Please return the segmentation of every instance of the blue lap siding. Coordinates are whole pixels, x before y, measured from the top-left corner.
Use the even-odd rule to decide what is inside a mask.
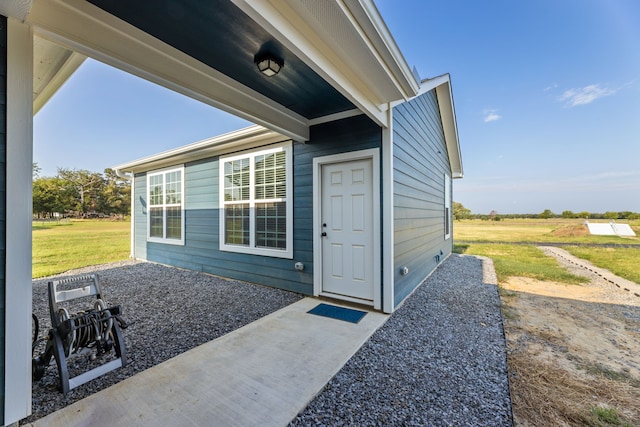
[[[5,374],[5,310],[6,288],[5,274],[6,262],[6,160],[7,134],[7,115],[6,117],[7,105],[7,18],[0,15],[0,297],[0,407],[4,408]],[[0,415],[0,425],[4,425],[4,410]]]
[[[199,271],[235,279],[248,281],[306,294],[313,294],[313,235],[312,164],[315,157],[371,148],[379,148],[381,143],[381,129],[364,115],[311,127],[311,140],[304,144],[293,143],[293,228],[294,246],[293,259],[286,259],[219,251],[219,157],[213,157],[185,164],[185,246],[147,242],[146,173],[137,173],[134,180],[135,202],[134,208],[135,234],[134,246],[136,258]],[[296,271],[294,265],[297,261],[305,264],[304,271]]]
[[[393,119],[394,243],[394,296],[396,305],[409,295],[437,266],[438,262],[448,255],[452,249],[452,242],[450,238],[445,240],[444,232],[445,174],[451,175],[437,98],[433,90],[393,108]],[[403,276],[400,269],[407,266],[409,273]]]

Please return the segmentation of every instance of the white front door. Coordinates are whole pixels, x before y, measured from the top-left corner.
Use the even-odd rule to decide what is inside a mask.
[[[373,204],[373,181],[372,158],[326,164],[321,165],[321,219],[322,267],[322,292],[355,299],[374,302],[374,231],[373,210],[379,208]]]

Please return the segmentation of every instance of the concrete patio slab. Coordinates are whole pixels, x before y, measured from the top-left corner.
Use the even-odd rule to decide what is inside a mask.
[[[370,336],[388,319],[388,315],[371,311],[357,324],[306,313],[321,302],[317,299],[305,298],[233,332],[182,354],[34,422],[31,426],[154,426],[161,425],[184,426],[283,426],[291,421],[342,367]]]

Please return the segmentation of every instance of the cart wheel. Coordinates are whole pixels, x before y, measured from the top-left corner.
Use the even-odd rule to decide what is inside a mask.
[[[36,381],[41,379],[44,376],[45,370],[44,362],[42,361],[41,357],[37,357],[33,359],[32,360],[32,379]]]
[[[39,323],[38,319],[36,315],[32,313],[32,352],[33,352],[36,346],[38,341],[39,327]]]

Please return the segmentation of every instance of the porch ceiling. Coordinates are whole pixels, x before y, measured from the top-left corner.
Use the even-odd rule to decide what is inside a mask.
[[[26,21],[33,26],[35,36],[51,41],[72,52],[91,57],[266,127],[296,140],[308,140],[309,126],[361,111],[381,126],[388,126],[389,103],[410,98],[416,94],[419,86],[387,29],[372,0],[338,0],[318,2],[314,0],[211,0],[206,2],[191,0],[140,0],[133,2],[110,0],[30,0]],[[284,66],[278,75],[266,77],[259,72],[254,62],[255,54],[266,49],[284,59]]]
[[[312,119],[353,109],[356,107],[288,49],[237,7],[229,1],[216,1],[196,2],[188,0],[140,0],[133,2],[105,0],[88,0],[93,4],[241,83],[308,119]],[[284,67],[276,76],[266,77],[259,72],[254,62],[254,56],[264,48],[284,59]]]

